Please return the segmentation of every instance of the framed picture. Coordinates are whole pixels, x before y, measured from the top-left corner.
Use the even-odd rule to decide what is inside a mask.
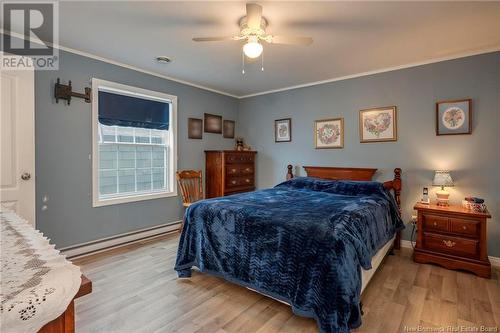
[[[344,122],[343,118],[337,118],[331,119],[316,120],[314,126],[315,144],[315,148],[318,149],[339,148],[343,148],[344,142]]]
[[[291,118],[284,118],[286,119],[281,119],[275,120],[275,125],[274,123],[275,131],[274,129],[275,135],[275,142],[291,142]]]
[[[188,138],[191,139],[202,139],[203,126],[203,122],[202,119],[192,118],[188,118]]]
[[[204,132],[209,133],[221,134],[222,132],[222,116],[205,113],[204,116]]]
[[[223,123],[223,137],[226,138],[234,138],[235,136],[235,121],[229,120],[224,120]]]
[[[471,108],[472,100],[470,99],[443,101],[436,103],[436,135],[448,135],[471,134],[472,130],[472,106]]]
[[[363,143],[374,142],[397,141],[397,110],[396,106],[388,106],[390,107],[385,107],[360,110],[359,113],[359,124],[360,142]]]

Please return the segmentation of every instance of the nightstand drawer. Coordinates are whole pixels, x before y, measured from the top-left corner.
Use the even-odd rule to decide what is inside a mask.
[[[429,233],[424,233],[424,247],[430,250],[452,254],[467,257],[474,258],[478,257],[478,240],[467,239],[437,234]]]
[[[477,237],[479,233],[479,221],[466,219],[454,218],[450,218],[450,231],[457,234],[460,234],[472,237]]]
[[[423,214],[423,221],[424,231],[438,231],[445,232],[449,231],[448,226],[448,222],[450,220],[446,217],[430,214]]]

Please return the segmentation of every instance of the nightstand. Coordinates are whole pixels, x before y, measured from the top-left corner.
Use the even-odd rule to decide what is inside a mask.
[[[491,266],[487,254],[487,235],[486,231],[487,221],[491,216],[488,212],[480,213],[467,210],[459,206],[439,206],[432,204],[428,205],[417,203],[414,208],[418,214],[417,226],[418,230],[416,246],[413,257],[415,262],[422,263],[435,263],[449,269],[460,269],[470,271],[482,277],[491,278]]]

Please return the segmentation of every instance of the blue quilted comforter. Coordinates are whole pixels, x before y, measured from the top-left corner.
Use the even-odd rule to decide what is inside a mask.
[[[322,332],[346,332],[361,325],[360,306],[361,268],[370,269],[372,256],[403,227],[393,196],[379,182],[330,181],[304,177],[291,180],[269,189],[201,201],[190,206],[186,212],[184,228],[181,235],[175,268],[180,277],[189,277],[193,266],[198,267],[200,271],[210,273],[284,301],[288,302],[297,315],[315,318]]]

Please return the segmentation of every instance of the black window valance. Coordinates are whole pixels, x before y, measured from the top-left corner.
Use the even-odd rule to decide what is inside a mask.
[[[99,91],[98,96],[98,114],[100,123],[109,126],[123,126],[165,130],[169,130],[169,119],[171,103],[167,101],[152,100],[150,99],[119,94],[106,91]]]

